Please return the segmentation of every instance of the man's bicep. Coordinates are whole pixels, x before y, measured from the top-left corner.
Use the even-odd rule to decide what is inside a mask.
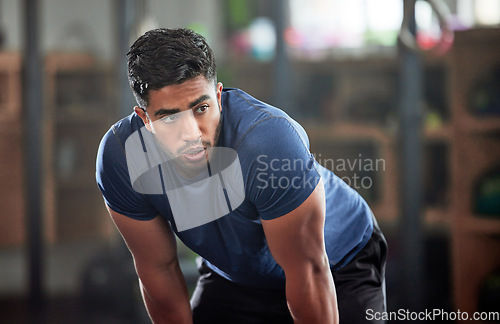
[[[150,220],[136,220],[114,211],[107,206],[108,211],[112,219],[127,245],[133,256],[137,267],[162,267],[176,260],[177,256],[175,236],[166,221],[161,217],[156,217]]]
[[[313,192],[301,205],[291,212],[275,219],[269,220],[262,220],[263,227],[270,250],[277,263],[286,271],[292,271],[298,267],[312,265],[314,266],[325,261],[326,252],[324,242],[325,202],[323,183],[320,181]]]
[[[245,182],[246,198],[255,205],[261,219],[268,220],[280,217],[289,213],[297,208],[309,197],[316,187],[321,177],[318,171],[314,157],[310,152],[305,134],[301,136],[303,130],[286,118],[270,118],[254,127],[252,132],[246,135],[241,145],[243,148],[239,152]]]

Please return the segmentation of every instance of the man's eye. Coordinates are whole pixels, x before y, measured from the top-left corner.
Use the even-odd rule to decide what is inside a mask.
[[[174,115],[169,115],[162,118],[160,120],[165,123],[172,123],[176,121],[179,117],[177,114],[172,114]]]
[[[201,114],[206,112],[208,108],[208,105],[204,105],[199,107],[195,110],[195,113]]]

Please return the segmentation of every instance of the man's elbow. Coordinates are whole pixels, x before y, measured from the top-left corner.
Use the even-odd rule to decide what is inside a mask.
[[[288,264],[284,267],[285,274],[287,278],[296,276],[304,278],[305,277],[319,277],[327,275],[329,278],[331,275],[330,266],[328,258],[325,254],[312,257],[305,257],[293,263]]]
[[[143,278],[147,277],[154,276],[161,273],[171,274],[176,272],[180,267],[178,257],[174,256],[170,258],[155,259],[147,258],[149,259],[144,258],[134,257],[134,263],[137,274],[139,278]]]
[[[310,260],[309,263],[310,270],[313,275],[324,275],[325,273],[330,275],[331,274],[329,260],[326,254],[325,254],[320,257]]]

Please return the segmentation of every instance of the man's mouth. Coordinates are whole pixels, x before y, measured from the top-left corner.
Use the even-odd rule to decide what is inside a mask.
[[[188,150],[183,153],[182,156],[190,162],[197,162],[203,159],[205,159],[205,151],[204,147],[196,147]]]

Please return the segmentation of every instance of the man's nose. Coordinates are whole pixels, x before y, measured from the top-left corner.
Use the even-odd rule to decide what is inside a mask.
[[[181,120],[181,139],[185,141],[193,141],[197,140],[202,136],[201,131],[198,122],[191,112],[190,114],[185,114]]]

